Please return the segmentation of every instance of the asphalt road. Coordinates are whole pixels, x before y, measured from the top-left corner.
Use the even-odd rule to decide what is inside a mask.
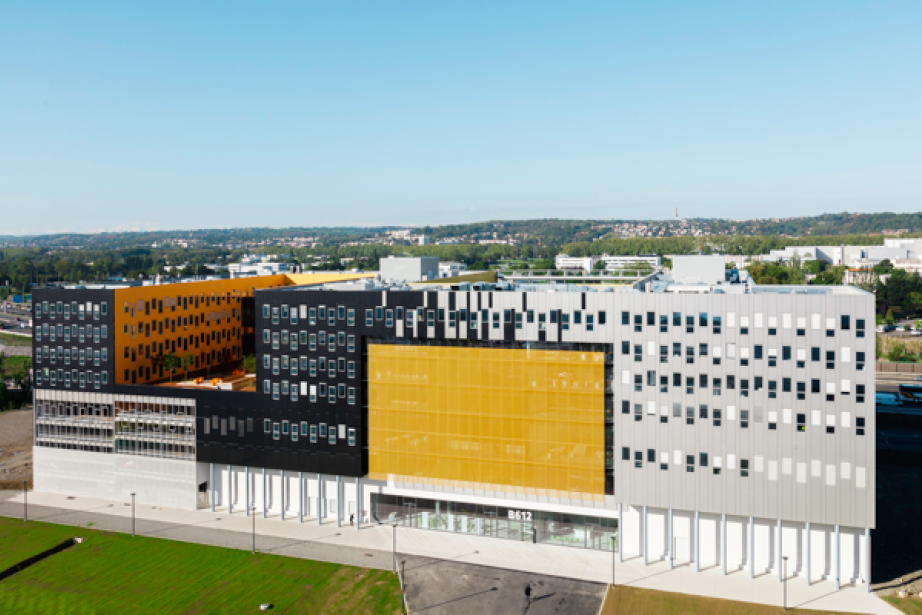
[[[411,556],[403,558],[407,602],[410,612],[437,615],[466,615],[472,613],[484,615],[494,613],[532,615],[573,614],[595,615],[600,608],[607,587],[601,584],[457,562],[449,560],[437,560]],[[530,597],[525,594],[526,587],[530,588]]]

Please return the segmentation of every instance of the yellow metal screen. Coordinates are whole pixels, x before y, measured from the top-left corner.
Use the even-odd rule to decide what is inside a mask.
[[[374,343],[368,346],[369,408],[369,473],[371,478],[475,489],[599,501],[604,497],[604,355],[594,352],[388,345]]]

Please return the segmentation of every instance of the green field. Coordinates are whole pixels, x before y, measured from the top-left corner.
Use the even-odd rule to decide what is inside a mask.
[[[76,528],[44,524],[28,523],[19,520],[0,517],[0,571],[4,570],[23,560],[53,547],[67,539],[75,536]]]
[[[397,577],[389,572],[265,554],[253,555],[249,552],[76,528],[0,518],[0,557],[7,561],[7,547],[13,546],[24,558],[60,541],[58,537],[80,535],[87,540],[0,582],[0,612],[75,614],[130,612],[134,613],[232,613],[257,612],[261,602],[275,605],[271,612],[343,614],[352,613],[398,614],[401,609],[401,594]]]
[[[13,346],[21,346],[23,347],[32,345],[32,338],[27,336],[14,335],[5,333],[0,333],[0,345]]]
[[[666,615],[780,615],[786,612],[781,607],[752,603],[712,598],[678,593],[619,586],[613,590],[610,586],[600,615],[639,615],[651,613]],[[836,615],[829,611],[791,609],[787,612],[809,615]]]

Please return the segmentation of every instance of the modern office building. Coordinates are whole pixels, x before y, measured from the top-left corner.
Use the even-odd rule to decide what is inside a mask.
[[[414,283],[378,276],[344,281],[287,277],[281,281],[231,288],[176,284],[159,287],[154,308],[141,289],[36,289],[42,338],[36,337],[36,490],[119,498],[136,491],[141,502],[191,508],[209,506],[303,520],[357,516],[358,521],[603,550],[618,546],[619,556],[781,576],[780,558],[787,557],[788,572],[812,581],[865,582],[869,577],[870,530],[875,524],[874,368],[873,296],[851,287],[758,287],[743,272],[725,271],[722,257],[676,257],[671,275],[656,273],[624,288],[433,279]],[[147,343],[193,350],[198,334],[198,368],[255,354],[256,373],[172,384],[155,361],[148,376]],[[173,322],[203,324],[205,329],[173,332]],[[412,280],[422,279],[423,263],[412,268]],[[96,380],[108,361],[113,375]],[[61,342],[69,326],[70,350]]]

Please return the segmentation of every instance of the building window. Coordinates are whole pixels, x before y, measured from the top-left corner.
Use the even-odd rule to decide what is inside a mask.
[[[865,319],[856,319],[856,337],[861,338],[865,336]]]
[[[279,440],[280,436],[279,423],[275,422],[277,423],[273,423],[273,440]]]
[[[686,317],[686,333],[694,333],[694,317],[690,315]]]
[[[635,451],[634,458],[634,464],[635,468],[642,468],[643,460],[643,455],[642,451]]]
[[[630,317],[629,312],[625,311],[622,311],[621,315],[622,325],[629,325],[630,323]]]
[[[856,435],[861,436],[865,435],[865,417],[856,417]]]
[[[642,404],[636,403],[638,404],[634,404],[634,418],[635,422],[642,421],[643,414],[642,413]]]
[[[694,408],[689,405],[686,409],[686,425],[694,425],[695,420],[694,415]]]
[[[686,460],[687,472],[692,473],[695,471],[695,462],[694,455],[687,455]]]
[[[351,446],[355,446],[356,444],[356,438],[355,429],[349,429],[348,432],[348,445]]]
[[[366,309],[366,314],[365,323],[367,327],[372,327],[374,324],[374,313],[372,309]]]
[[[271,430],[271,420],[269,419],[264,419],[264,433],[268,434]],[[206,421],[207,423],[207,419],[206,417]]]
[[[740,410],[740,425],[742,429],[748,429],[749,423],[749,410]]]
[[[622,460],[625,461],[630,461],[630,449],[627,447],[622,447]]]
[[[310,443],[314,444],[317,443],[318,437],[318,435],[317,431],[318,431],[317,425],[310,425]]]
[[[797,421],[796,428],[797,432],[805,432],[806,416],[804,413],[798,413],[796,419],[797,417]]]
[[[741,473],[741,477],[749,477],[749,461],[746,459],[741,459],[740,462]]]
[[[622,414],[630,414],[630,402],[627,400],[622,400]]]
[[[859,383],[856,387],[856,403],[864,403],[865,399],[865,385]]]

